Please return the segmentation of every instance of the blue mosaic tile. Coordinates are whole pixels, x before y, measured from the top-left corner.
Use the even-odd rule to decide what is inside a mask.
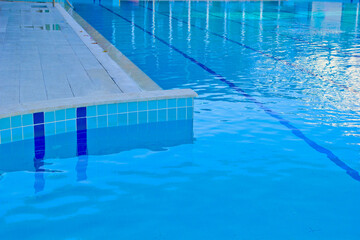
[[[165,110],[159,110],[158,113],[158,121],[166,121],[167,119],[167,111]]]
[[[81,107],[77,108],[76,113],[77,111],[77,118],[82,118],[86,117],[86,107]]]
[[[167,108],[167,101],[165,100],[158,100],[158,109],[162,109]]]
[[[60,121],[65,120],[65,110],[63,109],[61,110],[59,110],[55,111],[55,117],[56,121]]]
[[[55,120],[55,112],[45,112],[45,123],[54,122]]]
[[[187,103],[187,106],[193,106],[193,98],[188,98],[186,99]]]
[[[0,130],[9,129],[10,127],[10,118],[8,117],[9,118],[4,118],[0,119]]]
[[[124,113],[128,111],[127,108],[127,103],[119,103],[118,106],[118,113]]]
[[[86,118],[78,118],[76,121],[77,127],[77,131],[83,131],[87,129],[87,123]]]
[[[66,129],[65,121],[59,121],[61,122],[56,122],[55,127],[56,125],[56,134],[63,133],[65,133]]]
[[[43,136],[44,137],[39,137],[34,139],[35,151],[35,160],[43,160],[45,156],[45,137]],[[39,165],[37,164],[41,163],[39,161],[35,161],[35,169],[38,169]]]
[[[22,135],[22,128],[20,127],[16,128],[13,128],[11,129],[12,133],[12,141],[18,141],[22,140],[23,136]]]
[[[137,102],[129,102],[128,105],[128,112],[133,112],[137,111],[137,106],[138,106]]]
[[[34,113],[33,116],[34,124],[39,124],[44,123],[44,113],[42,112],[37,112],[39,113]]]
[[[109,116],[111,114],[116,114],[117,112],[117,104],[109,104],[108,107],[108,112]]]
[[[19,116],[12,116],[11,119],[11,128],[14,128],[22,126],[22,122],[21,115],[17,115]]]
[[[11,130],[9,129],[1,131],[0,132],[1,143],[6,143],[11,142]]]
[[[153,110],[157,109],[158,101],[148,101],[148,108],[149,110]]]
[[[128,124],[127,121],[127,114],[125,113],[121,113],[123,114],[118,114],[118,125],[119,125],[123,126]]]
[[[168,121],[172,121],[176,120],[176,109],[168,109]]]
[[[185,107],[183,108],[177,108],[177,120],[185,120],[186,118],[186,109]]]
[[[69,119],[75,119],[76,117],[76,113],[75,108],[68,108],[70,109],[66,109],[66,117],[67,121]]]
[[[138,120],[139,124],[143,123],[147,123],[147,111],[142,111],[144,112],[138,112]]]
[[[85,130],[83,131],[78,131],[77,134],[77,155],[80,156],[86,155],[88,154],[87,143],[87,131]],[[87,119],[83,118],[81,119],[85,120]]]
[[[58,110],[54,112],[41,112],[16,116],[0,119],[0,130],[2,135],[5,140],[0,143],[13,140],[29,139],[33,137],[37,138],[46,135],[52,135],[56,133],[63,133],[67,131],[86,131],[86,129],[100,128],[104,127],[152,122],[191,119],[193,118],[193,98],[180,98],[176,99],[169,99],[146,101],[123,103],[83,107]],[[62,121],[67,119],[71,119],[71,121]]]
[[[97,115],[97,107],[95,106],[88,106],[86,112],[87,110],[87,117],[93,117]]]
[[[169,99],[167,100],[168,102],[168,108],[176,108],[176,99]]]
[[[193,117],[193,107],[187,107],[187,119],[192,119]]]
[[[118,121],[118,117],[117,114],[111,114],[113,115],[108,115],[108,126],[111,127],[117,126]]]
[[[137,112],[132,112],[134,113],[129,113],[128,116],[128,121],[129,125],[132,124],[130,125],[135,124],[137,124]]]
[[[107,105],[98,105],[97,108],[97,115],[106,115],[107,113]]]
[[[32,126],[26,126],[28,127],[23,127],[23,138],[26,139],[32,139],[34,136],[34,127]]]
[[[95,117],[89,117],[91,118],[87,118],[87,128],[89,129],[93,129],[97,128],[97,118]]]
[[[106,116],[101,116],[97,117],[98,124],[98,128],[102,128],[107,127],[107,116],[105,115]]]
[[[148,121],[151,122],[157,122],[157,112],[156,110],[154,111],[149,111],[148,114]]]
[[[66,123],[66,132],[69,132],[76,131],[76,120],[67,120]]]
[[[187,103],[186,104],[186,99],[184,98],[181,98],[177,99],[177,107],[186,107]]]
[[[55,135],[53,134],[57,133],[55,131],[55,124],[54,122],[52,123],[46,123],[45,126],[45,136]]]
[[[33,114],[24,114],[26,115],[22,115],[22,125],[25,126],[33,125]]]
[[[138,102],[138,111],[146,111],[148,108],[148,102],[146,101],[140,101],[142,102]]]
[[[35,138],[44,137],[45,135],[44,128],[44,124],[37,124],[39,125],[35,125],[34,128],[34,136]]]

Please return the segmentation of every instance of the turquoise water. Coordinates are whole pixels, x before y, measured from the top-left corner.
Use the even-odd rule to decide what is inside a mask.
[[[0,235],[8,239],[28,238],[33,239],[246,239],[359,239],[360,189],[360,119],[359,115],[360,73],[359,69],[360,55],[359,3],[345,2],[204,2],[120,2],[103,1],[99,2],[73,2],[77,12],[164,89],[192,88],[200,95],[195,101],[194,122],[175,122],[90,131],[88,135],[89,155],[76,156],[76,133],[48,138],[46,159],[41,162],[34,162],[33,141],[23,142],[1,149],[0,180]]]

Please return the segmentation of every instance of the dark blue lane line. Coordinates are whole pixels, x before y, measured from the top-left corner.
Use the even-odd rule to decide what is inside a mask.
[[[200,67],[209,73],[214,76],[214,78],[223,82],[231,88],[242,95],[249,100],[255,104],[267,114],[277,120],[281,124],[290,130],[293,134],[306,142],[313,149],[318,152],[326,155],[328,159],[341,168],[346,171],[347,174],[355,180],[360,182],[360,176],[358,172],[354,169],[349,166],[341,160],[333,153],[329,150],[321,146],[315,142],[304,135],[299,129],[294,126],[287,120],[283,118],[279,114],[272,110],[267,107],[263,104],[230,81],[223,76],[217,73],[213,70],[198,61],[180,50],[171,44],[162,39],[126,18],[106,7],[100,4],[100,6],[115,15],[119,17],[133,26],[141,30],[175,51],[180,54],[184,57]]]
[[[87,155],[88,151],[87,144],[87,120],[86,118],[87,114],[86,107],[80,107],[76,109],[76,114],[77,118],[76,119],[77,139],[77,156]]]
[[[271,30],[267,30],[268,32],[272,32],[278,35],[283,36],[296,41],[307,43],[312,45],[330,50],[344,55],[347,56],[353,57],[360,58],[360,55],[354,55],[349,53],[334,49],[330,47],[325,46],[314,43],[298,38],[287,35],[285,34],[275,32],[277,31]],[[247,26],[254,28],[256,28],[256,27],[245,23],[240,21],[234,20],[229,18],[225,18],[228,20],[232,22],[237,23],[242,25]],[[209,13],[209,15],[222,19],[224,19],[220,16],[218,16],[214,14]],[[255,13],[246,12],[246,14],[254,15],[258,17],[260,16]],[[272,18],[267,16],[262,16],[266,18],[266,17],[272,20],[279,20],[276,18]],[[192,11],[198,12],[203,14],[204,13],[200,11],[195,9],[192,9]],[[311,28],[306,25],[302,25],[308,28]],[[285,18],[280,18],[283,19]]]
[[[35,153],[34,160],[35,176],[34,187],[35,193],[37,193],[43,191],[45,186],[45,180],[44,175],[45,169],[43,168],[44,166],[45,148],[45,138],[44,117],[44,113],[42,112],[38,112],[33,114],[34,132],[34,147]]]
[[[77,152],[78,160],[76,166],[77,177],[77,181],[83,181],[87,180],[87,174],[88,158],[87,131],[87,112],[86,107],[79,107],[76,111],[77,117],[76,121],[77,137]]]
[[[275,56],[249,46],[229,38],[223,35],[210,31],[205,28],[195,25],[183,20],[181,20],[175,17],[171,16],[173,19],[186,24],[189,24],[194,27],[209,33],[213,35],[224,39],[235,44],[243,47],[258,53],[262,55],[282,63],[285,65],[289,66],[304,73],[308,74],[321,80],[330,81],[332,84],[350,91],[351,92],[358,93],[360,92],[356,90],[343,84],[340,84],[335,81],[331,80],[333,79],[326,78],[319,74],[313,72],[307,69],[290,62],[287,61]],[[157,13],[165,16],[170,17],[170,15],[161,12],[157,12],[151,8],[145,7],[140,4],[138,4],[144,8],[148,9]]]

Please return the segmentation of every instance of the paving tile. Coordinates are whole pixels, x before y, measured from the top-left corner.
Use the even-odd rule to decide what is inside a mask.
[[[66,75],[64,72],[54,69],[48,69],[43,71],[44,81],[47,93],[48,99],[67,98],[74,97],[74,95],[71,88]]]
[[[36,3],[0,2],[0,107],[15,104],[20,104],[32,102],[87,96],[94,96],[106,94],[120,93],[123,91],[117,86],[121,79],[117,78],[116,83],[104,68],[56,8],[51,8],[48,14],[40,14],[30,7]],[[45,24],[57,24],[61,25],[61,31],[44,30],[37,27],[45,27]],[[24,26],[36,26],[33,28],[24,28]],[[109,65],[113,66],[114,62],[108,61]],[[4,11],[7,7],[10,11]]]
[[[66,73],[67,77],[67,79],[73,91],[75,97],[87,96],[92,94],[92,93],[96,92],[96,89],[93,84],[91,80],[85,71],[86,70],[81,70],[80,72],[79,70],[75,72],[74,71],[68,72]]]
[[[113,79],[110,78],[107,72],[103,69],[89,69],[88,68],[87,73],[93,82],[94,85],[97,90],[104,91],[111,93],[120,93],[121,91],[117,86],[113,80]]]
[[[95,59],[92,57],[79,57],[79,59],[83,67],[87,70],[95,69],[99,69],[103,70],[103,68],[101,64]]]

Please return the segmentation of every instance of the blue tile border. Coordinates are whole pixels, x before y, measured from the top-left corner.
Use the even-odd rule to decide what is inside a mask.
[[[29,114],[17,115],[0,119],[0,144],[29,139],[38,138],[69,132],[75,132],[84,131],[79,135],[82,140],[86,134],[87,129],[101,128],[141,124],[152,122],[170,121],[192,119],[193,117],[193,97],[188,98],[175,98],[155,100],[137,101],[124,102],[85,106],[75,108],[55,109],[51,111],[39,112]],[[85,146],[82,142],[79,152],[84,153]]]
[[[66,120],[71,119],[75,119],[76,117],[76,109],[74,108],[68,108],[70,109],[66,109]]]
[[[12,116],[11,119],[11,126],[12,128],[21,127],[22,125],[22,116],[20,115],[16,116]]]
[[[11,128],[11,124],[10,119],[9,117],[5,118],[0,119],[0,131],[2,130],[9,129]]]
[[[87,129],[87,125],[86,118],[79,118],[75,121],[77,121],[77,131],[82,131]]]
[[[78,108],[77,109],[77,118],[84,118],[86,117],[87,109],[86,107],[80,107]]]
[[[87,155],[87,121],[86,116],[87,110],[86,112],[86,107],[80,107],[76,109],[76,115],[77,117],[76,122],[77,142],[77,154],[78,156]]]
[[[65,119],[65,109],[61,109],[56,111],[55,112],[55,117],[56,121],[66,120]]]
[[[34,124],[43,124],[44,122],[44,112],[38,112],[33,114],[33,118]]]
[[[55,120],[55,112],[47,112],[43,113],[45,114],[45,122],[54,122]]]
[[[26,115],[22,115],[22,126],[29,126],[33,124],[33,115],[31,114],[24,114]]]

